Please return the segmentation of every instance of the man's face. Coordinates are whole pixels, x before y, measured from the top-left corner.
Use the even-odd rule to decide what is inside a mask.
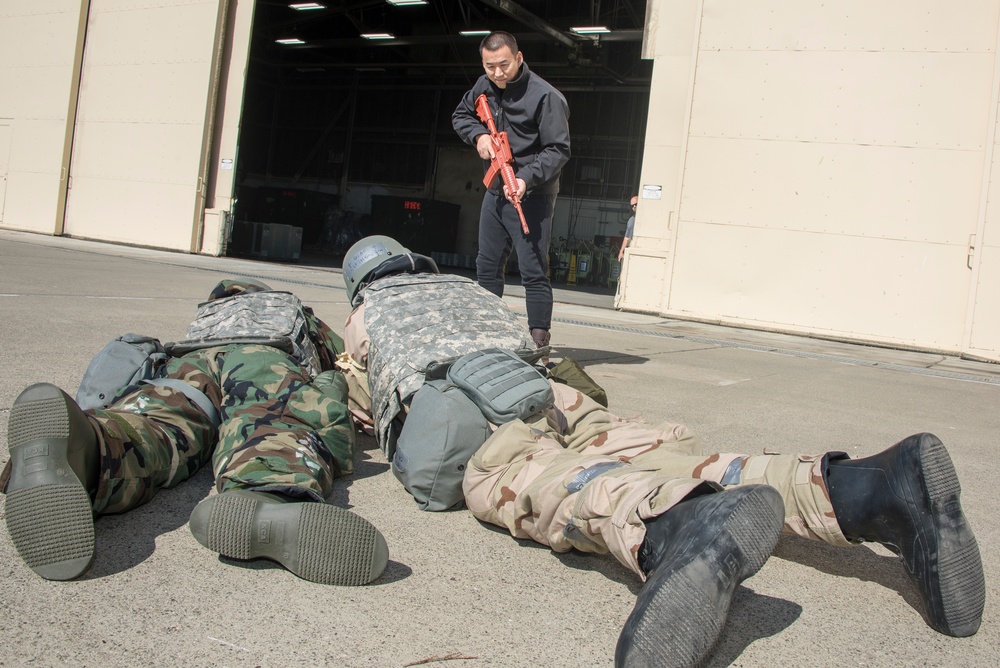
[[[507,45],[495,51],[486,50],[482,51],[483,66],[488,78],[500,88],[504,89],[509,81],[516,77],[523,60],[520,50],[515,56]]]
[[[634,213],[635,209],[636,211],[638,199],[637,197],[633,197],[630,201],[630,205],[631,209]]]

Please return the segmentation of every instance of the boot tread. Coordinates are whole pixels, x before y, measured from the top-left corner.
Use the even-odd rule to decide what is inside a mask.
[[[237,496],[221,495],[215,499],[208,527],[208,548],[230,558],[245,560],[252,558],[251,539],[253,532],[253,521],[256,503],[253,499]]]
[[[13,448],[35,440],[49,438],[65,438],[69,437],[70,422],[64,400],[60,397],[51,398],[22,402],[11,409],[10,422],[8,429],[11,439],[10,447]]]
[[[959,495],[961,490],[959,480],[952,459],[941,441],[930,435],[926,435],[920,445],[921,451],[920,459],[923,476],[929,497],[933,500]]]
[[[374,526],[361,517],[341,508],[315,502],[280,503],[267,500],[266,493],[238,491],[221,493],[202,502],[211,505],[207,525],[203,528],[199,522],[191,521],[191,528],[197,540],[210,549],[230,558],[245,560],[260,558],[272,559],[302,579],[325,584],[344,585],[363,585],[376,578],[387,564],[388,551],[383,537]]]
[[[919,442],[919,460],[928,498],[936,516],[936,527],[938,535],[936,574],[940,595],[940,610],[929,599],[928,614],[934,627],[945,634],[960,637],[974,634],[979,628],[985,601],[985,583],[979,548],[973,533],[962,512],[959,498],[961,489],[957,473],[948,451],[939,439],[929,434],[923,434]],[[929,580],[928,585],[934,580],[925,575]]]
[[[80,485],[45,485],[10,491],[6,497],[6,523],[13,543],[19,555],[31,569],[46,579],[63,580],[76,578],[88,568],[94,556],[95,542],[93,518],[89,497]]]
[[[5,522],[16,551],[28,567],[44,579],[65,580],[76,578],[87,570],[94,558],[95,542],[93,513],[89,494],[71,467],[68,454],[73,440],[70,398],[52,384],[41,383],[27,387],[15,401],[10,413],[8,429],[12,467],[5,508]]]
[[[670,536],[672,544],[654,567],[619,638],[615,656],[616,668],[647,666],[697,666],[707,660],[724,627],[733,595],[738,585],[761,568],[775,547],[784,521],[784,507],[779,493],[771,487],[755,485],[697,498],[692,501],[710,509],[709,513],[687,516],[688,524],[679,524],[676,537]],[[669,510],[663,519],[671,517]]]
[[[299,531],[301,538],[298,551],[299,567],[298,575],[306,580],[346,584],[363,584],[371,580],[378,532],[373,525],[355,514],[334,507],[317,504],[307,504],[302,509]]]

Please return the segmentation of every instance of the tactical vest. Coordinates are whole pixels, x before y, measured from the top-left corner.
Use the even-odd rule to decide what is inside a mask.
[[[535,347],[525,327],[500,299],[471,280],[460,276],[433,274],[404,274],[380,278],[364,289],[365,328],[369,338],[368,377],[372,410],[378,440],[387,458],[392,459],[400,426],[395,420],[405,404],[424,382],[424,369],[432,362],[458,357],[474,351],[497,347],[515,351],[530,351]]]
[[[196,349],[235,343],[268,345],[277,347],[292,355],[312,378],[323,370],[316,346],[310,337],[309,322],[301,302],[294,294],[281,291],[258,291],[242,293],[200,304],[195,319],[189,326],[186,340],[169,345],[169,353],[179,355]]]

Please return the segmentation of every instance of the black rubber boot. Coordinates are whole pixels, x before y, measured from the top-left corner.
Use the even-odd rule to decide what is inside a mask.
[[[910,437],[874,456],[855,460],[845,459],[829,461],[826,473],[828,491],[841,530],[849,540],[879,542],[900,556],[910,576],[923,597],[930,626],[943,634],[960,637],[974,635],[980,626],[985,599],[984,573],[977,542],[961,508],[959,482],[954,466],[945,446],[933,434],[921,433]]]
[[[99,467],[99,454],[96,432],[85,414],[71,397],[54,385],[44,383],[30,386],[21,393],[12,406],[8,426],[8,440],[11,458],[11,471],[5,508],[7,528],[18,554],[35,573],[48,580],[70,580],[83,574],[92,562],[95,550],[94,521],[90,493],[96,486]]]
[[[388,560],[388,549],[384,537],[372,524],[352,512],[323,503],[291,501],[278,495],[260,491],[234,490],[212,496],[199,503],[191,514],[189,525],[194,537],[205,547],[224,556],[236,559],[266,558],[276,562],[303,579],[324,584],[343,585],[361,585],[372,581],[382,573]]]
[[[649,576],[620,635],[615,652],[616,668],[645,666],[666,667],[701,665],[708,658],[724,627],[732,598],[738,585],[761,568],[773,550],[784,522],[784,505],[778,490],[766,485],[750,485],[736,489],[689,498],[648,523],[646,537],[638,554],[640,566]]]

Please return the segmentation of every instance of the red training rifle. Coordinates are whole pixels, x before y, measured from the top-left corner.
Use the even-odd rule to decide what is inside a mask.
[[[483,94],[476,99],[475,107],[480,120],[487,125],[493,145],[494,156],[491,160],[491,164],[483,180],[484,185],[489,188],[499,173],[508,192],[508,198],[513,204],[520,218],[523,232],[529,235],[529,229],[525,219],[518,194],[518,185],[512,164],[513,158],[506,132],[498,132],[489,106],[487,96]]]

